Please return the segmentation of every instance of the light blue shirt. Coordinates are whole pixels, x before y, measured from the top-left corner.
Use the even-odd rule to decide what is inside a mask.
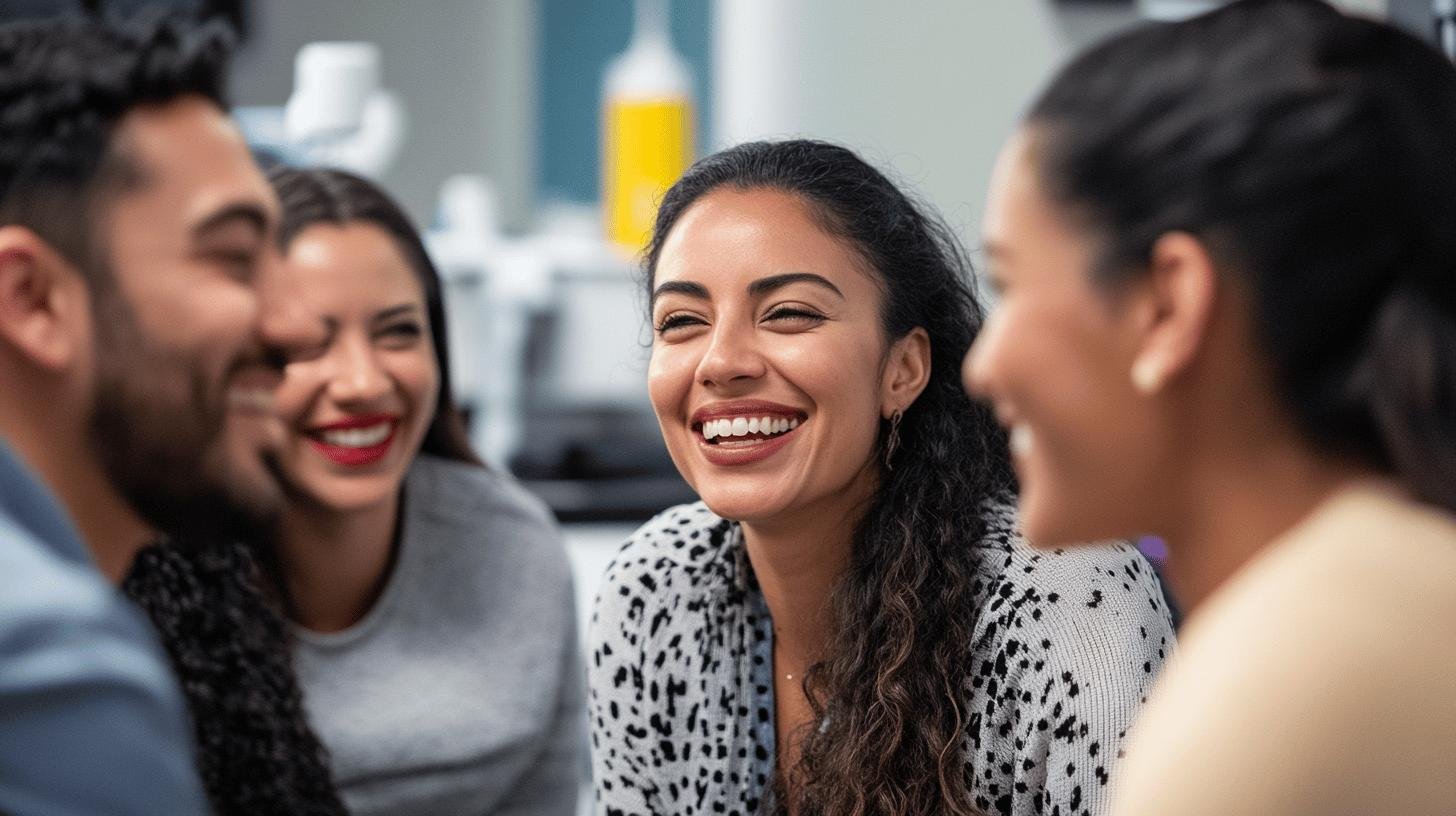
[[[57,502],[0,441],[0,813],[16,816],[63,816],[203,814],[208,811],[196,769],[185,707],[150,628],[139,614],[95,569],[87,551]]]

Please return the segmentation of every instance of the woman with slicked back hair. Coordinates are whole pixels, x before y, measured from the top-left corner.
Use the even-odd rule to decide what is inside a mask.
[[[1437,51],[1408,34],[1310,0],[1246,0],[1191,20],[1134,29],[1078,57],[1053,80],[1001,156],[988,201],[984,239],[1003,298],[965,362],[966,385],[992,402],[1010,429],[1023,488],[1022,521],[1030,536],[1045,544],[1154,532],[1169,540],[1172,587],[1191,609],[1179,652],[1133,735],[1114,813],[1122,816],[1394,814],[1440,816],[1456,813],[1456,386],[1456,70]]]
[[[284,208],[280,236],[287,274],[328,329],[322,346],[289,362],[276,400],[289,430],[278,461],[289,498],[271,550],[276,579],[294,625],[296,663],[311,717],[329,751],[341,792],[355,816],[465,814],[568,816],[574,813],[583,762],[583,691],[570,569],[550,512],[506,475],[485,467],[470,449],[464,422],[451,394],[441,281],[409,219],[383,191],[364,179],[337,170],[277,168],[269,175]]]
[[[608,570],[596,606],[589,665],[593,758],[599,813],[738,813],[838,815],[1104,813],[1112,756],[1172,638],[1156,578],[1140,554],[1125,545],[1037,554],[1014,529],[1014,485],[1003,436],[988,409],[970,401],[959,385],[959,362],[982,322],[963,253],[947,228],[855,153],[830,143],[800,140],[743,144],[698,162],[666,193],[645,260],[654,331],[648,389],[670,452],[703,502],[667,510],[632,536]]]

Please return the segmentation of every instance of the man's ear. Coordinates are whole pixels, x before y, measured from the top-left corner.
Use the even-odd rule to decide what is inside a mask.
[[[917,327],[893,343],[890,349],[882,384],[882,398],[881,415],[887,418],[896,412],[906,410],[915,400],[927,385],[931,369],[931,353],[929,336],[922,327]]]
[[[28,228],[16,225],[0,226],[0,341],[38,366],[59,371],[71,366],[84,351],[85,338],[89,336],[90,305],[87,288],[79,270],[59,252]]]
[[[1219,289],[1218,275],[1211,257],[1202,241],[1187,233],[1176,232],[1162,235],[1152,247],[1150,273],[1145,290],[1146,319],[1141,330],[1140,346],[1129,374],[1137,389],[1148,396],[1160,391],[1167,381],[1176,377],[1190,365],[1204,345],[1215,307]]]

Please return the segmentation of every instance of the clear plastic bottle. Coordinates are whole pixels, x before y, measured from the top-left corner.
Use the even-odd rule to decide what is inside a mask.
[[[694,154],[693,112],[691,75],[683,60],[672,50],[667,29],[667,0],[637,0],[635,28],[629,48],[612,62],[605,77],[603,100],[603,216],[609,241],[629,254],[640,251],[648,239],[660,198],[690,164]]]

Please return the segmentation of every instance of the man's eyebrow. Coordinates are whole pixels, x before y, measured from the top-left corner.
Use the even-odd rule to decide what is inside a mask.
[[[656,287],[652,294],[651,300],[654,304],[658,298],[667,294],[675,293],[698,299],[709,299],[709,293],[705,286],[696,282],[675,280],[665,282]]]
[[[242,221],[251,225],[261,234],[266,233],[271,222],[264,209],[259,205],[248,202],[239,202],[228,205],[209,215],[193,227],[191,231],[194,237],[202,237],[211,232],[218,230],[238,221]]]
[[[794,283],[809,283],[821,286],[830,290],[841,298],[845,298],[840,289],[827,279],[817,274],[804,272],[793,272],[765,277],[754,281],[748,286],[748,293],[753,296],[759,296]]]

